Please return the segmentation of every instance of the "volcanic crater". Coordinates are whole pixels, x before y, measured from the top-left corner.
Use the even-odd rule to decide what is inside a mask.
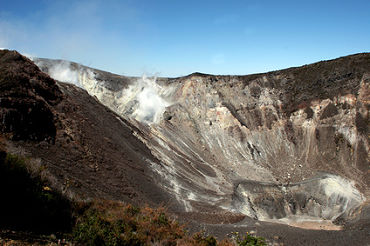
[[[27,135],[20,124],[21,114],[33,117],[29,112],[14,113],[23,100],[13,96],[11,86],[2,80],[0,84],[2,131],[8,134],[5,143],[14,152],[24,151],[34,159],[47,164],[50,177],[56,188],[74,198],[102,197],[136,203],[165,204],[170,210],[195,227],[201,225],[221,236],[229,229],[260,228],[268,233],[278,234],[276,223],[312,230],[291,229],[288,238],[300,241],[300,235],[316,235],[315,230],[331,230],[348,231],[354,228],[362,238],[368,236],[369,214],[369,155],[368,114],[370,99],[370,53],[364,53],[273,72],[241,76],[229,76],[195,73],[179,78],[120,76],[67,61],[33,58],[34,63],[14,52],[0,51],[2,64],[12,62],[26,64],[38,80],[51,80],[45,73],[56,80],[57,88],[51,87],[54,95],[27,82],[25,93],[35,101],[36,112],[44,112],[43,132]],[[349,242],[351,238],[346,232],[336,239],[337,235],[327,232],[326,236],[341,243]],[[15,71],[14,67],[2,67],[2,71]],[[33,118],[26,119],[34,123]]]

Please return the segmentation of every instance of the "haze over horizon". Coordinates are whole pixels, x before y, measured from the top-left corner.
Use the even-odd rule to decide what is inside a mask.
[[[74,61],[85,65],[119,74],[139,76],[145,73],[163,76],[181,76],[196,72],[215,74],[250,74],[292,67],[352,54],[370,51],[370,1],[361,0],[347,1],[213,1],[171,1],[167,0],[151,1],[147,0],[139,1],[130,0],[120,1],[32,1],[18,0],[12,1],[0,0],[0,47],[15,50],[33,56]]]

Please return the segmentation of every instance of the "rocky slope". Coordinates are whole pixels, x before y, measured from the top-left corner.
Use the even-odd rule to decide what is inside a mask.
[[[58,190],[69,197],[84,200],[94,198],[121,200],[138,204],[146,203],[153,205],[157,205],[164,201],[176,201],[156,184],[160,177],[149,168],[145,161],[157,162],[156,158],[152,156],[149,149],[132,134],[134,127],[101,104],[83,90],[72,85],[61,83],[57,83],[47,75],[41,72],[35,64],[15,51],[0,50],[0,150],[4,149],[8,152],[27,157],[33,165],[32,169],[42,170],[43,175],[49,182],[52,188]]]
[[[153,155],[160,160],[160,164],[148,163],[162,178],[161,186],[176,197],[188,212],[220,209],[242,213],[258,220],[275,221],[297,225],[297,221],[327,221],[346,220],[358,214],[368,198],[369,174],[368,108],[369,104],[370,54],[360,54],[305,66],[267,73],[245,76],[216,76],[196,73],[182,78],[139,78],[118,77],[72,63],[40,59],[35,62],[45,71],[55,77],[63,71],[75,74],[75,82],[108,107],[137,127],[136,136],[147,145]]]

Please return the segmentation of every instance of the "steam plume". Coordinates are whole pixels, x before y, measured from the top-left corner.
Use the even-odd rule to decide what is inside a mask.
[[[134,118],[138,121],[148,124],[159,123],[166,107],[172,105],[162,96],[165,89],[156,83],[156,77],[150,78],[144,75],[133,83],[127,88],[117,92],[108,91],[104,86],[105,81],[97,81],[97,80],[93,71],[89,69],[67,61],[47,62],[41,61],[36,59],[35,62],[41,69],[45,71],[54,79],[63,82],[71,83],[86,90],[90,94],[97,97],[102,103],[117,113],[125,115],[130,118]]]
[[[159,122],[162,115],[166,107],[171,104],[160,96],[160,88],[158,84],[156,84],[156,78],[148,78],[144,75],[141,79],[138,80],[138,84],[133,86],[137,86],[139,90],[136,96],[136,100],[138,101],[138,106],[133,115],[135,119],[142,122],[151,123],[155,123]]]

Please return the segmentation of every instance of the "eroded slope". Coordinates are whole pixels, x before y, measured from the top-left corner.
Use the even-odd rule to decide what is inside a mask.
[[[135,127],[108,109],[80,88],[69,84],[57,83],[46,74],[41,72],[39,68],[28,59],[14,51],[0,50],[0,143],[7,152],[27,157],[35,170],[42,170],[44,178],[48,180],[50,187],[59,191],[68,197],[87,200],[94,198],[105,199],[121,200],[137,204],[148,204],[156,206],[162,203],[169,204],[177,204],[176,200],[156,184],[160,178],[147,164],[148,159],[154,163],[159,163],[147,147],[132,134]]]
[[[77,74],[78,84],[105,105],[135,125],[135,134],[161,163],[147,161],[148,166],[162,177],[160,185],[177,199],[188,212],[225,210],[243,213],[256,219],[294,222],[301,219],[308,221],[313,220],[335,221],[346,220],[357,215],[366,204],[369,192],[369,161],[368,121],[370,64],[370,54],[359,54],[325,62],[263,74],[244,76],[214,76],[196,73],[182,78],[166,79],[117,77],[75,64],[67,64],[64,68]],[[36,63],[45,71],[53,70],[58,61],[38,59]]]

